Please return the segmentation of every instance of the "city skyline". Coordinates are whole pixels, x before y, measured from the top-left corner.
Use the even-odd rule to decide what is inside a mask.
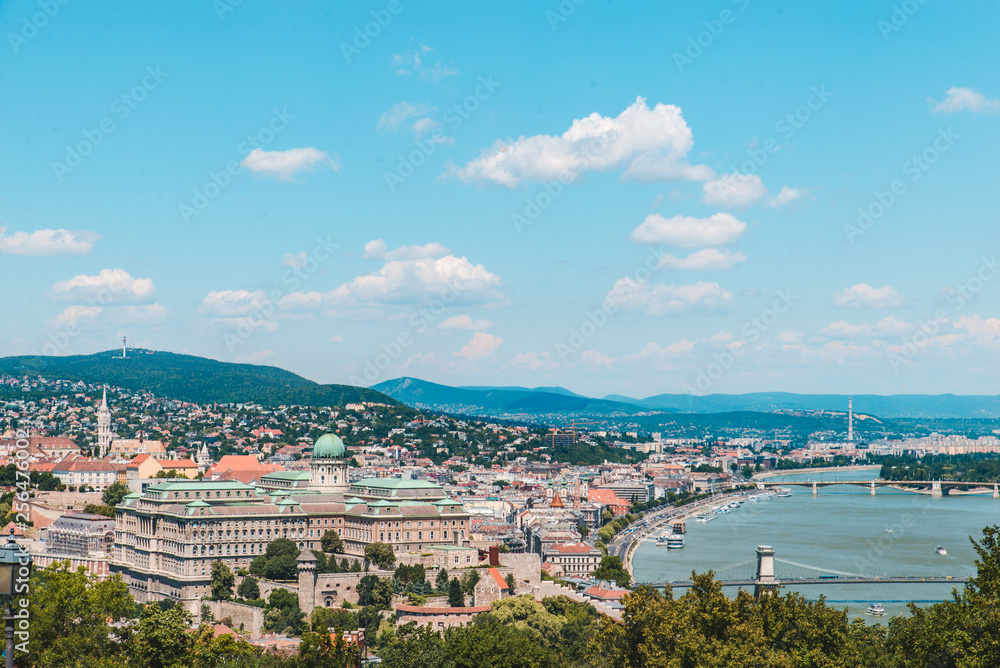
[[[112,348],[127,334],[130,346],[278,366],[319,382],[370,385],[405,375],[449,385],[560,385],[589,396],[772,391],[859,394],[996,394],[987,360],[1000,341],[995,259],[987,229],[1000,102],[990,30],[996,10],[923,4],[778,8],[741,1],[702,7],[662,5],[628,15],[597,1],[447,13],[393,1],[330,11],[315,3],[275,9],[227,1],[198,7],[132,7],[88,14],[58,2],[42,22],[38,3],[16,2],[0,8],[10,103],[0,114],[8,155],[0,170],[0,274],[6,287],[0,313],[19,326],[0,345],[0,354],[87,354]]]

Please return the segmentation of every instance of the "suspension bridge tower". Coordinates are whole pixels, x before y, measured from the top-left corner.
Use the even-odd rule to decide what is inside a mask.
[[[759,598],[763,595],[769,594],[777,590],[779,583],[774,574],[774,560],[775,550],[770,546],[758,546],[756,551],[757,555],[757,573],[754,590],[754,594],[755,598]]]

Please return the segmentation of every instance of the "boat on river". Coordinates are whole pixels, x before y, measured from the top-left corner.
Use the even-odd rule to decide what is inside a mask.
[[[883,606],[879,604],[873,603],[868,606],[866,614],[873,616],[885,616],[886,612]]]
[[[936,554],[943,556],[947,556],[947,552],[946,549],[942,546],[940,545],[939,544],[935,550]]]

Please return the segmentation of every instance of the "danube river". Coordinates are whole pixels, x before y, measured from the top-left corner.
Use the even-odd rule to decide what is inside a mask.
[[[1000,524],[1000,500],[989,495],[934,498],[930,496],[882,488],[872,497],[868,488],[852,486],[821,487],[815,497],[807,487],[790,486],[794,496],[755,502],[744,502],[742,506],[705,524],[687,520],[686,546],[679,550],[669,550],[648,540],[638,547],[633,560],[634,576],[640,582],[689,579],[692,570],[702,573],[710,569],[726,573],[725,567],[754,558],[757,544],[773,546],[776,558],[823,569],[869,576],[946,576],[965,577],[973,574],[976,554],[967,537],[979,538],[985,525]],[[849,616],[863,615],[869,603],[882,603],[889,616],[867,619],[885,621],[891,616],[907,613],[906,604],[912,600],[922,606],[951,597],[952,585],[932,583],[880,584],[835,584],[787,586],[810,599],[825,595],[832,606],[848,609]],[[869,480],[879,474],[876,470],[798,474],[768,478],[768,482],[815,480]],[[948,553],[940,556],[934,551],[941,544]],[[735,595],[737,587],[725,587],[726,594]],[[778,577],[787,565],[777,564]]]

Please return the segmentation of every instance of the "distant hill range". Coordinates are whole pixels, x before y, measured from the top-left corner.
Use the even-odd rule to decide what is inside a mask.
[[[452,387],[406,377],[383,382],[372,388],[416,408],[477,415],[493,412],[534,414],[571,413],[583,415],[624,416],[651,412],[708,414],[746,412],[811,412],[824,411],[847,412],[848,395],[781,393],[715,394],[700,396],[681,394],[662,394],[640,399],[619,395],[609,395],[600,399],[585,397],[560,387]],[[1000,417],[1000,396],[946,394],[942,395],[853,395],[854,412],[888,418],[954,418],[987,419]]]
[[[0,358],[0,374],[19,376],[25,375],[111,385],[132,391],[147,390],[160,396],[201,403],[233,403],[252,402],[267,406],[290,405],[335,406],[366,401],[398,405],[396,401],[374,390],[344,385],[322,385],[277,367],[223,362],[195,356],[139,349],[133,349],[124,360],[120,349],[89,355],[67,356],[24,356]]]
[[[621,417],[651,412],[648,408],[629,403],[584,397],[560,388],[480,387],[452,387],[406,377],[379,383],[372,388],[417,409],[421,409],[476,416],[548,416],[557,415],[602,416]]]

